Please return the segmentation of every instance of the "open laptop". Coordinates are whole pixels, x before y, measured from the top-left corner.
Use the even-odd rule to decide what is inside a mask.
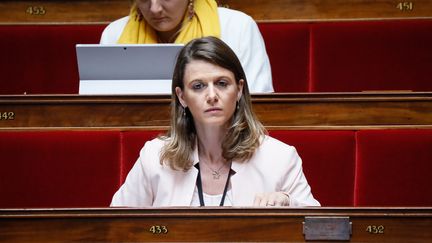
[[[79,88],[79,94],[171,94],[171,80],[177,55],[184,44],[125,44],[119,45],[83,44],[77,44],[76,50],[80,81]]]

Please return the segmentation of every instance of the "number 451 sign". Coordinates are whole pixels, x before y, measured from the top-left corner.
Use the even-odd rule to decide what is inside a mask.
[[[412,11],[413,9],[413,2],[399,2],[396,6],[396,8],[400,10],[401,11]]]

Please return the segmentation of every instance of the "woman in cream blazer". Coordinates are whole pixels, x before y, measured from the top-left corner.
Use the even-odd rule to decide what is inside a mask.
[[[126,206],[135,207],[158,206],[320,206],[319,202],[315,200],[302,170],[302,162],[294,147],[290,146],[267,135],[265,130],[252,111],[250,96],[245,75],[241,65],[234,52],[222,41],[214,37],[206,37],[188,42],[179,54],[173,76],[171,114],[171,125],[166,135],[147,142],[141,150],[139,158],[129,173],[125,182],[114,195],[111,206]]]

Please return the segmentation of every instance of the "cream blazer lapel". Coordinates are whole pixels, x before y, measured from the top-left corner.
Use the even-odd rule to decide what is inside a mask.
[[[243,206],[250,205],[252,206],[254,197],[252,200],[250,195],[254,195],[256,189],[251,185],[246,185],[250,182],[243,172],[246,166],[247,167],[246,163],[241,163],[233,161],[231,169],[236,172],[231,177],[231,189],[233,198],[232,202],[233,206],[239,206],[239,205]]]
[[[198,174],[198,170],[195,166],[199,161],[197,146],[196,145],[192,155],[193,157],[193,166],[189,170],[185,172],[181,171],[176,171],[174,183],[175,184],[171,186],[176,189],[174,191],[173,189],[172,200],[171,204],[173,205],[186,206],[190,206],[192,201],[194,192],[196,187],[196,182]]]
[[[195,189],[197,176],[198,175],[198,171],[194,166],[186,172],[180,171],[176,171],[175,178],[173,181],[174,183],[172,186],[173,190],[171,196],[171,205],[186,206],[190,206],[192,201],[193,195]]]

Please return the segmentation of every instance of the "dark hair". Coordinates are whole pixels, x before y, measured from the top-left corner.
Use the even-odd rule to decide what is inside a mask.
[[[246,76],[241,64],[235,53],[234,53],[230,47],[221,40],[215,37],[205,37],[192,40],[182,49],[178,55],[177,61],[176,63],[172,81],[172,94],[175,95],[175,88],[177,87],[184,88],[183,79],[186,65],[193,60],[202,60],[224,68],[230,70],[234,74],[237,84],[242,78],[246,83]],[[244,89],[247,89],[247,93],[250,94],[247,85],[245,85]]]
[[[251,101],[245,73],[239,60],[230,47],[221,40],[215,37],[205,37],[192,40],[179,52],[173,75],[172,84],[171,123],[170,128],[166,136],[161,138],[168,141],[162,150],[161,155],[161,163],[167,163],[174,169],[181,169],[186,170],[190,168],[193,162],[191,158],[192,153],[195,147],[196,134],[193,117],[187,108],[183,108],[176,94],[176,87],[184,88],[184,75],[187,64],[194,60],[204,61],[224,68],[232,72],[238,85],[241,79],[244,81],[242,95],[238,103],[238,108],[234,113],[232,119],[232,123],[222,144],[223,156],[228,162],[234,159],[244,161],[250,158],[260,143],[260,139],[266,132],[263,126],[257,119],[252,110]]]

